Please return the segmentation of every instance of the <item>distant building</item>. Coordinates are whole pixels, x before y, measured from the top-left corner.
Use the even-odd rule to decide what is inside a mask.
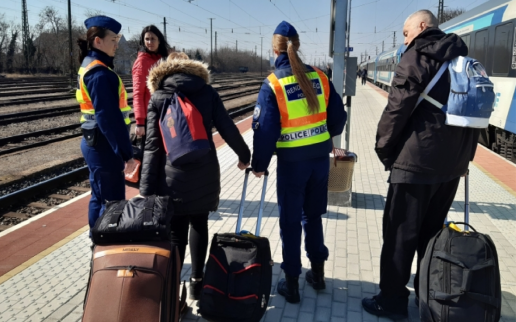
[[[132,69],[132,65],[136,57],[136,53],[134,51],[130,46],[123,34],[118,44],[118,48],[116,52],[115,59],[114,58],[115,71],[119,74],[124,75],[131,74]]]

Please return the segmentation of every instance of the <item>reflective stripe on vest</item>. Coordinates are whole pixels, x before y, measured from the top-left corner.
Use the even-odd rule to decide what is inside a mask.
[[[95,68],[103,66],[114,72],[112,69],[99,60],[93,60],[87,56],[83,61],[78,73],[78,88],[76,91],[76,98],[80,105],[82,115],[80,121],[82,123],[89,121],[95,121],[94,114],[95,116],[95,110],[91,100],[91,98],[84,82],[84,78],[85,74]],[[120,77],[117,75],[119,82],[119,86],[118,90],[119,96],[119,107],[123,115],[124,121],[127,126],[131,123],[129,116],[131,109],[127,102],[127,93]]]
[[[324,73],[318,69],[314,68],[315,72],[308,72],[307,75],[317,92],[320,108],[318,114],[310,114],[307,108],[307,101],[294,75],[278,79],[274,73],[268,76],[269,84],[276,96],[281,118],[281,136],[276,145],[279,148],[285,148],[305,146],[323,142],[330,139],[326,124],[327,115],[326,110],[329,98],[329,83],[328,79]]]

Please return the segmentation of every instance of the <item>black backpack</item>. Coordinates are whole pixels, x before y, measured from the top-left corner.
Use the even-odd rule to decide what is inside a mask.
[[[499,322],[501,311],[501,286],[497,252],[492,240],[488,235],[479,233],[469,225],[468,176],[466,174],[466,188],[465,223],[449,223],[430,240],[420,267],[419,286],[419,305],[421,322],[457,322],[461,321],[474,322]],[[459,230],[455,224],[464,224],[466,228],[465,232]],[[468,225],[473,231],[468,232]]]

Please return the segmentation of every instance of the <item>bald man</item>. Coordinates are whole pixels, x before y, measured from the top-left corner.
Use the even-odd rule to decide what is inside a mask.
[[[417,100],[444,62],[468,54],[468,50],[461,38],[454,34],[447,35],[438,29],[437,19],[429,10],[420,10],[408,17],[403,28],[404,42],[407,48],[396,69],[386,107],[378,124],[375,150],[386,171],[390,171],[388,193],[383,216],[383,244],[380,261],[380,293],[374,297],[363,299],[362,304],[365,310],[374,315],[387,317],[394,320],[406,317],[410,292],[406,287],[411,275],[411,267],[416,251],[418,269],[414,281],[417,305],[418,292],[419,266],[429,241],[440,229],[454,199],[461,175],[465,173],[475,153],[479,134],[478,130],[445,125],[445,113],[424,99],[416,108]],[[447,102],[450,86],[448,71],[446,71],[428,95],[443,104]]]

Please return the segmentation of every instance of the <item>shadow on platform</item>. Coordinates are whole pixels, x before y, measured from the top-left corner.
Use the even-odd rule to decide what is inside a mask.
[[[516,295],[512,293],[504,291],[502,291],[502,297],[505,301],[505,304],[502,300],[502,311],[501,316],[502,314],[503,321],[507,321],[514,322],[516,321],[516,314],[513,308],[513,310],[504,310],[503,306],[512,303],[514,309],[514,303],[516,303]],[[503,284],[502,287],[503,289]]]
[[[223,220],[223,217],[233,216],[237,218],[239,210],[240,200],[221,199],[219,205],[218,211],[209,215],[209,220]],[[245,201],[244,206],[244,218],[258,217],[260,201],[258,200],[254,200],[252,201]],[[279,217],[279,212],[277,202],[264,202],[263,209],[263,217]],[[341,210],[337,212],[333,211],[326,213],[322,218],[345,220],[349,218],[347,214],[347,208],[340,208]]]
[[[498,203],[476,202],[470,202],[470,214],[480,213],[484,213],[488,214],[491,218],[501,220],[509,220],[516,221],[516,204]],[[464,212],[464,203],[459,201],[453,203],[450,209],[460,213],[460,212]]]
[[[375,194],[369,194],[359,193],[353,192],[352,199],[352,208],[362,209],[383,210],[385,203],[385,197],[381,195]]]
[[[299,282],[301,297],[301,303],[295,304],[300,306],[298,319],[318,321],[320,319],[329,321],[331,316],[337,318],[341,317],[346,318],[348,312],[362,312],[362,321],[377,320],[362,310],[361,301],[363,297],[371,297],[379,293],[379,285],[368,281],[352,280],[345,280],[325,277],[326,285],[326,290],[318,291],[313,290],[310,285],[306,282],[304,277],[309,268],[303,267]],[[288,319],[285,313],[287,306],[294,315],[296,310],[292,310],[292,304],[287,304],[284,298],[278,294],[276,289],[278,281],[285,276],[279,268],[282,263],[274,262],[274,273],[271,288],[271,294],[266,314],[265,320],[272,321],[280,321],[284,318]],[[408,306],[409,319],[398,320],[402,322],[411,321],[419,321],[419,311],[414,301],[415,296],[413,289],[413,280],[414,276],[413,273],[407,286],[411,289]],[[510,308],[506,309],[502,308],[502,318],[506,321],[516,321],[516,313]],[[516,296],[510,292],[502,291],[503,300],[502,305],[509,305],[516,300]],[[194,304],[189,310],[188,314],[185,318],[197,319],[199,316],[195,314],[197,312],[198,306]],[[312,314],[312,319],[307,316]],[[293,319],[295,315],[289,318]]]

